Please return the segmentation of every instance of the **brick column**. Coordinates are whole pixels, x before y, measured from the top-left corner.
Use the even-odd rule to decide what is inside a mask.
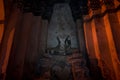
[[[3,0],[0,0],[0,47],[1,49],[1,44],[3,36],[4,30],[4,21],[5,17],[4,19],[5,15],[4,10],[4,5]],[[1,71],[2,71],[1,66],[2,68],[2,63],[0,63],[1,65],[0,66],[0,78],[3,78],[3,73]],[[0,62],[2,62],[1,60]],[[0,54],[1,54],[1,53],[0,52]]]
[[[40,45],[38,45],[42,42],[40,40],[42,29],[41,30],[42,26],[42,20],[41,16],[34,16],[33,19],[33,24],[30,30],[29,39],[27,44],[27,48],[25,56],[25,58],[24,63],[25,61],[24,66],[24,74],[23,72],[24,76],[23,75],[24,79],[33,79],[34,75],[33,77],[34,73],[31,72],[34,72],[36,68],[36,64],[39,59],[40,54],[40,50],[39,49]],[[44,36],[46,36],[45,34]]]
[[[107,35],[106,31],[106,27],[104,23],[104,19],[101,17],[97,18],[95,18],[93,19],[95,27],[96,35],[97,33],[98,44],[100,52],[102,63],[103,73],[105,80],[112,80],[116,79],[115,68],[112,61],[111,54],[112,53],[109,47],[109,44]],[[101,13],[101,10],[93,10],[93,12],[94,14]]]
[[[93,20],[89,20],[91,17],[90,18],[91,14],[88,15],[85,15],[84,18],[84,28],[85,38],[87,49],[88,54],[90,62],[90,69],[92,76],[93,79],[102,79],[102,73],[101,75],[102,71],[101,73],[102,69],[101,60],[100,51],[99,50],[97,37],[95,29],[94,21]]]
[[[114,69],[116,77],[116,80],[119,80],[120,78],[119,79],[120,73],[119,74],[120,70],[119,68],[120,66],[119,62],[120,64],[119,59],[119,48],[118,50],[119,46],[119,42],[118,39],[116,44],[116,39],[120,38],[119,37],[118,33],[119,35],[119,29],[120,25],[119,20],[119,16],[117,16],[117,15],[119,11],[116,12],[112,12],[112,13],[105,14],[104,18],[103,16],[105,27],[106,33],[108,40],[108,42],[111,54],[111,57]],[[119,3],[117,0],[114,0],[114,4],[116,5],[112,6],[106,6],[105,4],[103,8],[102,6],[102,12],[104,8],[106,10],[109,9],[113,9],[113,10],[117,9],[120,4]],[[117,35],[115,35],[116,32]],[[115,31],[116,30],[118,31]]]
[[[117,12],[113,12],[108,14],[108,17],[110,24],[113,36],[115,44],[115,45],[119,59],[120,61],[120,22],[119,18],[120,20],[119,16],[119,12],[120,12],[118,9]],[[119,4],[120,3],[116,1],[118,0],[112,0],[114,1],[110,3],[114,5],[105,5],[106,10],[107,9],[111,9],[116,10]],[[114,2],[114,3],[113,4],[113,2]]]
[[[14,80],[21,80],[22,79],[23,69],[25,57],[27,47],[28,39],[30,32],[31,26],[34,25],[33,20],[33,14],[31,13],[24,13],[21,24],[21,26],[18,26],[21,28],[19,37],[19,41],[17,38],[17,44],[15,44],[16,48],[13,49],[14,55],[11,53],[13,56],[12,60],[10,60],[10,63],[12,64],[8,65],[8,67],[7,80],[11,79]]]
[[[115,13],[109,13],[108,16],[111,28],[113,36],[115,43],[116,49],[118,54],[119,60],[120,58],[120,24],[118,20],[117,14]]]
[[[110,23],[108,17],[108,15],[106,14],[103,19],[104,19],[105,27],[106,33],[108,40],[108,42],[111,54],[112,61],[113,65],[116,75],[116,80],[120,80],[120,76],[119,78],[120,74],[119,71],[120,73],[120,68],[119,70],[120,66],[119,61],[117,54],[117,53],[114,42],[111,28],[110,27]]]
[[[10,17],[8,24],[7,24],[4,32],[2,41],[1,45],[0,54],[0,70],[2,67],[2,72],[5,76],[6,69],[8,62],[10,53],[13,40],[13,39],[15,28],[18,22],[19,22],[19,18],[21,17],[21,11],[19,9],[15,8],[14,10],[13,8],[12,15]]]

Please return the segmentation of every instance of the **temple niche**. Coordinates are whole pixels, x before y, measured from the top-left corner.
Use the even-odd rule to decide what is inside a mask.
[[[77,32],[77,28],[72,16],[72,14],[69,4],[63,3],[64,4],[60,3],[62,4],[55,4],[53,10],[52,16],[50,22],[49,26],[48,24],[48,28],[47,43],[47,48],[54,48],[55,50],[55,46],[57,51],[58,49],[59,53],[59,54],[64,55],[66,55],[66,52],[64,51],[68,51],[66,50],[70,51],[69,49],[75,48],[78,49],[78,43]]]
[[[1,0],[0,3],[0,80],[120,80],[120,41],[120,0]]]
[[[71,12],[70,5],[67,3],[58,3],[53,6],[53,12],[49,21],[49,23],[46,29],[47,29],[47,34],[46,39],[44,44],[41,44],[45,46],[42,50],[41,48],[41,52],[43,52],[38,60],[38,64],[36,72],[37,73],[42,77],[43,75],[47,75],[43,77],[43,79],[60,80],[73,80],[86,79],[88,78],[89,80],[89,71],[87,67],[86,66],[86,61],[83,56],[81,51],[79,50],[79,46],[77,32],[77,26],[72,15],[72,10]],[[83,38],[82,36],[81,38]],[[75,62],[72,62],[73,61]]]

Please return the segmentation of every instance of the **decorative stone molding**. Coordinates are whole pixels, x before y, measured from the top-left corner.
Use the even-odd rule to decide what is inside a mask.
[[[53,9],[54,4],[61,3],[68,3],[71,7],[71,8],[73,15],[74,19],[81,18],[81,15],[86,14],[88,14],[88,6],[87,5],[88,1],[86,0],[80,1],[82,0],[78,1],[80,0],[15,0],[14,3],[16,3],[17,8],[20,8],[24,13],[31,12],[36,16],[41,16],[39,15],[43,16],[44,19],[50,19],[51,17],[51,16]]]
[[[88,22],[94,19],[95,18],[99,18],[104,16],[108,13],[115,13],[119,11],[120,11],[120,4],[118,5],[117,6],[113,8],[114,7],[108,8],[107,9],[106,5],[102,5],[102,6],[101,10],[100,8],[96,10],[92,10],[90,7],[89,12],[88,16],[89,15],[90,16],[88,20],[88,17],[87,19],[83,17],[84,18],[84,22]]]

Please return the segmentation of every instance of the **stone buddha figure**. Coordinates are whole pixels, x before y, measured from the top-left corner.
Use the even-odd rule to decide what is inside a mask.
[[[62,38],[58,36],[57,37],[58,45],[54,48],[57,48],[54,50],[56,50],[61,54],[62,54],[66,55],[66,51],[69,50],[70,50],[71,46],[71,40],[69,34],[66,38]]]

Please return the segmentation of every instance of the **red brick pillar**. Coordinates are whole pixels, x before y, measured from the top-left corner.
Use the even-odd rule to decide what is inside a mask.
[[[34,71],[36,68],[36,64],[39,59],[40,53],[40,45],[41,41],[40,40],[42,29],[41,30],[42,26],[42,20],[41,16],[34,16],[33,18],[33,22],[31,23],[33,23],[31,28],[30,31],[28,38],[29,36],[29,38],[27,42],[27,46],[26,51],[24,63],[24,74],[23,72],[24,76],[22,77],[27,78],[33,79],[35,77],[32,75],[35,75],[31,72],[35,72]],[[45,34],[44,36],[46,36]]]
[[[4,75],[5,77],[6,72],[5,74],[7,66],[9,58],[10,53],[13,40],[14,33],[16,26],[19,22],[19,20],[21,17],[21,11],[19,9],[15,8],[16,9],[13,9],[12,13],[8,22],[9,23],[5,25],[7,26],[4,27],[6,27],[4,32],[2,41],[1,45],[0,54],[0,70],[2,67],[2,72]]]
[[[23,72],[24,62],[26,53],[27,45],[29,38],[31,27],[33,24],[34,26],[33,19],[33,14],[31,13],[25,13],[24,12],[23,17],[21,21],[20,20],[21,24],[19,24],[17,30],[15,34],[15,44],[14,42],[12,49],[13,47],[11,54],[8,67],[7,78],[9,80],[9,79],[16,80],[22,80],[22,76]]]
[[[118,9],[117,12],[113,12],[108,14],[108,16],[111,28],[114,40],[116,49],[117,51],[118,57],[120,61],[120,14],[119,16],[120,12]],[[118,8],[119,5],[120,7],[120,2],[119,2],[116,0],[114,0],[114,4],[116,5],[112,6],[107,6],[106,4],[106,9],[113,9],[114,10]]]
[[[95,27],[95,29],[97,36],[98,43],[101,59],[102,63],[103,73],[105,80],[112,80],[116,79],[117,80],[115,67],[113,63],[113,61],[111,55],[112,54],[111,49],[110,47],[108,38],[109,38],[107,34],[106,26],[107,27],[105,24],[103,17],[99,17],[98,19],[97,17],[93,19]],[[101,13],[101,10],[93,10],[93,13],[96,14]]]
[[[89,15],[85,15],[83,16],[84,20],[84,28],[85,38],[86,44],[88,55],[90,62],[90,70],[91,72],[89,73],[93,74],[90,76],[94,79],[101,79],[103,77],[101,73],[102,73],[101,70],[102,72],[101,59],[100,53],[98,45],[97,37],[95,29],[95,26],[93,20],[92,21],[91,16],[94,16],[90,14]]]

